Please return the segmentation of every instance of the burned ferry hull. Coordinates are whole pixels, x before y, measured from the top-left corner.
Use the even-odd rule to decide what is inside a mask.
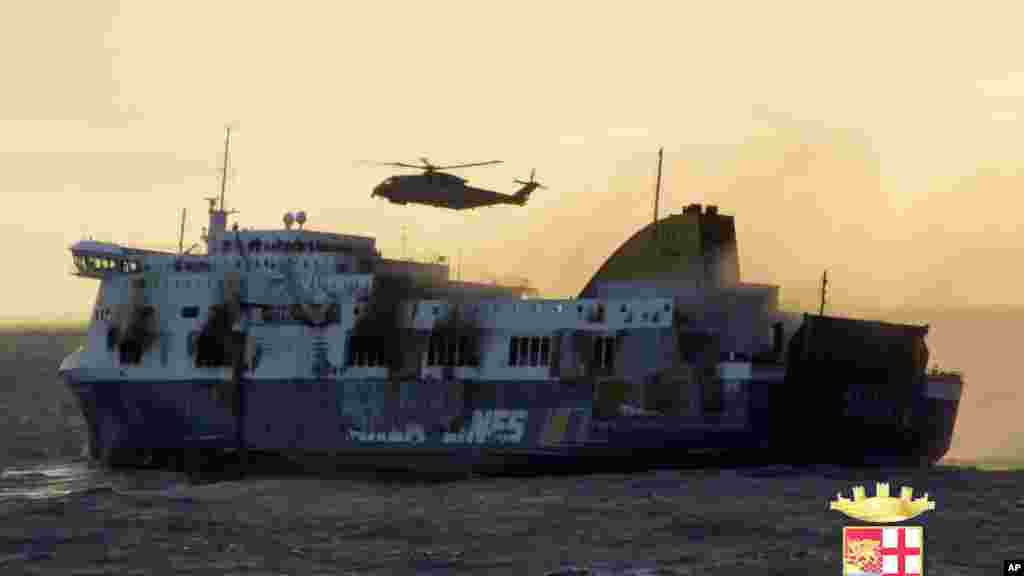
[[[794,335],[788,350],[786,384],[773,411],[782,421],[779,445],[796,448],[790,451],[791,458],[856,465],[883,465],[933,463],[944,456],[950,445],[960,391],[960,379],[939,382],[925,373],[929,352],[924,340],[928,327],[805,314],[803,323]]]
[[[321,462],[330,467],[360,465],[379,467],[448,470],[466,468],[500,471],[562,467],[629,466],[651,464],[677,465],[692,462],[694,452],[726,453],[754,449],[764,444],[763,423],[745,416],[763,413],[754,405],[765,400],[750,395],[715,423],[658,414],[622,415],[595,415],[593,387],[554,381],[461,382],[407,381],[265,380],[244,382],[246,403],[244,418],[233,417],[211,394],[217,381],[169,382],[123,381],[81,382],[73,371],[64,371],[64,377],[83,404],[89,407],[94,453],[105,460],[131,460],[131,456],[151,451],[200,450],[233,451],[243,446],[250,451]],[[737,386],[769,387],[772,381],[748,381]],[[776,369],[768,376],[781,383]]]
[[[136,381],[78,382],[70,371],[63,374],[90,415],[95,456],[130,463],[133,454],[187,450],[235,451],[243,446],[251,452],[283,456],[320,470],[367,467],[446,471],[465,469],[494,472],[693,465],[710,453],[723,461],[822,462],[858,465],[932,464],[946,453],[956,414],[948,399],[909,394],[903,413],[898,402],[880,406],[881,399],[857,397],[858,374],[819,381],[818,387],[832,392],[807,393],[811,370],[789,371],[780,366],[733,362],[722,365],[728,392],[727,409],[712,418],[689,418],[654,412],[601,414],[599,386],[553,381],[460,382],[425,381],[245,380],[245,416],[233,415],[215,395],[219,381]]]

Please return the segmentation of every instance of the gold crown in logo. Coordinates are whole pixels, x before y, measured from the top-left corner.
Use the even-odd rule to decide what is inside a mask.
[[[876,493],[874,497],[865,498],[865,487],[856,485],[853,489],[853,500],[847,499],[838,494],[835,501],[830,502],[830,509],[839,511],[853,518],[873,523],[881,523],[900,522],[919,515],[928,510],[934,510],[936,505],[934,501],[929,502],[927,492],[922,498],[912,499],[913,489],[909,487],[902,487],[899,498],[889,496],[889,483],[876,483]]]

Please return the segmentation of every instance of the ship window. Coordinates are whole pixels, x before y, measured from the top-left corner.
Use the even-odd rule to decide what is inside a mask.
[[[437,347],[435,353],[435,358],[437,365],[445,365],[447,347],[447,343],[444,338],[438,336],[435,340],[435,346]]]
[[[455,366],[457,363],[457,341],[451,340],[447,338],[442,338],[442,340],[445,344],[445,351],[444,360],[446,366]]]
[[[540,339],[537,337],[530,337],[530,366],[537,366],[539,361],[540,351]]]
[[[473,363],[471,360],[469,352],[470,350],[470,344],[468,336],[460,336],[459,340],[457,366],[463,366],[472,365]]]
[[[524,366],[529,365],[529,343],[530,339],[527,337],[521,337],[519,341],[519,350],[518,355],[519,361],[519,365]]]
[[[346,362],[350,366],[382,366],[387,364],[387,359],[382,344],[387,341],[371,336],[350,336]]]
[[[540,344],[540,364],[545,366],[549,365],[550,345],[550,337],[542,337]]]
[[[199,310],[198,306],[188,306],[182,308],[182,318],[198,318]]]
[[[509,366],[516,366],[517,364],[518,349],[519,343],[519,337],[515,336],[510,338],[509,353],[509,358],[508,360]]]
[[[614,368],[614,362],[615,350],[614,345],[615,341],[614,337],[603,336],[594,338],[593,362],[595,366],[599,368],[610,369]]]

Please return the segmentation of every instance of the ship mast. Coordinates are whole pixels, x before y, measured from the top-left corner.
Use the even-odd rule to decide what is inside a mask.
[[[663,152],[663,147],[660,147],[658,153],[658,165],[656,187],[656,192],[654,202],[653,228],[654,234],[653,238],[656,243],[659,239],[658,228],[658,217],[661,181]]]
[[[235,213],[226,211],[225,206],[225,197],[227,176],[229,164],[229,152],[231,125],[226,127],[226,135],[224,145],[224,162],[222,168],[222,173],[219,200],[219,206],[217,197],[210,197],[206,199],[210,202],[209,215],[209,226],[207,234],[208,253],[212,255],[220,251],[220,243],[227,228],[226,223],[228,214]]]
[[[222,168],[222,174],[220,196],[219,206],[221,211],[225,211],[224,199],[226,187],[226,178],[228,169],[229,159],[230,126],[230,125],[226,127],[226,134],[224,146],[224,162]]]
[[[822,279],[821,292],[820,306],[819,311],[819,316],[823,316],[826,299],[826,293],[828,281],[827,278],[827,268],[823,273]]]
[[[183,207],[182,212],[180,229],[179,238],[179,255],[183,253],[184,250],[183,245],[183,240],[185,224],[186,214],[186,209]]]

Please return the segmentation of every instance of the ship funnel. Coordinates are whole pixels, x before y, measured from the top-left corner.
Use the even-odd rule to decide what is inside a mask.
[[[283,220],[286,229],[290,230],[293,223],[295,219],[293,213],[289,212],[284,215]]]
[[[300,211],[295,214],[295,221],[299,226],[300,229],[302,229],[307,219],[305,211]]]

